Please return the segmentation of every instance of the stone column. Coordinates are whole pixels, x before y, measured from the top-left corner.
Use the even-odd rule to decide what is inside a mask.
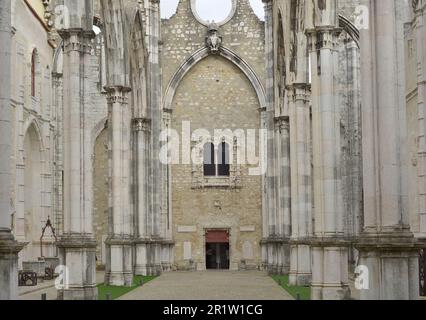
[[[291,155],[291,168],[293,168],[291,176],[292,190],[292,199],[291,203],[292,209],[291,221],[292,228],[291,239],[290,284],[296,286],[308,286],[311,282],[311,252],[308,240],[312,233],[312,178],[311,167],[310,128],[309,85],[300,83],[291,85],[288,90],[289,94],[291,126],[292,130],[291,139],[292,150]]]
[[[364,213],[364,228],[357,245],[360,252],[360,264],[368,267],[369,279],[369,290],[361,290],[361,299],[395,300],[418,299],[419,293],[419,251],[415,240],[410,230],[407,206],[406,168],[403,159],[405,155],[404,145],[406,137],[405,118],[405,93],[403,73],[404,64],[403,23],[398,16],[406,2],[402,0],[365,0],[361,3],[368,6],[370,12],[368,29],[361,30],[361,66],[363,139]]]
[[[416,47],[417,59],[418,99],[417,97],[418,105],[418,155],[418,193],[419,201],[418,205],[420,224],[420,234],[422,237],[426,237],[426,57],[426,29],[425,25],[426,17],[426,0],[417,0],[414,8],[415,12]]]
[[[150,236],[148,217],[149,204],[148,197],[148,172],[149,145],[151,123],[149,119],[144,118],[134,119],[134,128],[136,139],[136,153],[135,157],[137,165],[137,213],[137,238],[135,242],[136,244],[136,256],[135,275],[149,275],[147,255],[147,248]]]
[[[309,286],[311,282],[311,252],[308,239],[312,232],[312,201],[311,144],[310,107],[309,103],[310,95],[310,87],[308,83],[308,59],[307,38],[305,32],[308,18],[313,14],[308,8],[311,1],[300,0],[287,6],[292,18],[289,24],[287,49],[286,47],[288,66],[286,72],[286,96],[288,103],[288,107],[290,127],[290,156],[291,178],[291,224],[290,247],[290,270],[289,279],[291,285]]]
[[[63,77],[62,73],[52,72],[53,84],[53,103],[54,117],[56,129],[56,137],[54,143],[55,144],[54,151],[54,160],[56,164],[54,172],[54,192],[53,196],[54,206],[54,226],[57,232],[57,236],[61,236],[63,229],[63,181],[62,177],[63,165]]]
[[[339,98],[335,81],[338,63],[336,46],[340,32],[338,25],[336,0],[314,0],[314,6],[315,14],[314,29],[307,32],[310,43],[312,76],[312,112],[314,171],[314,191],[315,215],[314,238],[312,242],[312,299],[317,300],[337,300],[346,298],[349,292],[348,285],[348,244],[344,238],[344,221],[341,168],[340,118]]]
[[[0,5],[0,74],[0,289],[0,300],[13,300],[18,299],[18,254],[22,247],[15,241],[11,231],[11,216],[12,212],[11,203],[11,155],[12,129],[11,125],[12,115],[12,110],[10,102],[11,94],[11,39],[12,35],[11,22],[11,0],[1,0]]]
[[[273,1],[269,0],[262,0],[265,7],[265,42],[266,64],[266,128],[267,132],[266,177],[266,200],[264,203],[267,209],[263,212],[268,216],[263,220],[267,220],[267,225],[263,227],[268,229],[266,232],[267,238],[262,241],[265,247],[266,257],[266,266],[269,272],[275,272],[274,267],[276,251],[276,246],[273,241],[276,237],[277,227],[276,217],[277,209],[275,200],[276,198],[276,150],[274,133],[275,129],[274,86],[274,64],[273,25]]]
[[[105,282],[115,286],[131,286],[133,281],[133,245],[135,231],[134,226],[133,205],[135,204],[131,198],[132,191],[130,178],[132,154],[129,149],[132,144],[132,109],[128,103],[130,88],[130,58],[129,50],[133,46],[131,36],[132,29],[130,29],[134,21],[136,12],[141,9],[137,3],[125,3],[118,1],[101,0],[101,5],[104,23],[105,42],[107,65],[107,85],[106,89],[108,105],[109,131],[109,180],[110,187],[109,220],[109,234],[106,242],[107,248],[107,262]],[[133,109],[137,110],[136,105]]]
[[[149,109],[148,114],[152,123],[151,129],[152,131],[151,140],[152,164],[150,168],[150,186],[149,195],[152,200],[150,203],[149,216],[152,222],[150,231],[151,241],[148,247],[149,253],[149,266],[150,274],[161,274],[162,270],[162,250],[163,246],[162,231],[162,218],[163,210],[162,206],[164,198],[163,187],[165,182],[163,174],[166,166],[160,162],[159,156],[161,144],[159,137],[162,129],[161,80],[160,55],[159,51],[160,31],[161,18],[160,17],[159,0],[149,0],[147,9],[148,19],[147,25],[148,47],[148,103]]]
[[[129,88],[121,86],[113,86],[105,88],[108,96],[109,132],[110,157],[109,161],[110,181],[110,233],[106,242],[108,252],[107,255],[107,268],[105,278],[105,282],[111,285],[118,286],[132,286],[133,282],[132,247],[133,242],[132,219],[130,208],[130,144],[131,118],[128,103],[128,95],[131,90]]]
[[[64,230],[58,244],[64,264],[68,270],[69,282],[63,291],[59,291],[59,297],[68,300],[97,300],[96,273],[96,242],[93,235],[92,216],[92,159],[91,132],[86,115],[90,110],[90,86],[88,82],[90,70],[86,68],[90,63],[92,45],[91,45],[94,34],[92,27],[93,14],[91,1],[87,1],[79,7],[66,0],[65,4],[70,12],[70,25],[59,31],[63,41],[63,71],[64,75],[63,84],[64,89],[63,124],[64,150]]]
[[[290,130],[288,117],[280,117],[276,119],[277,160],[277,170],[278,175],[277,180],[277,197],[276,201],[278,210],[277,215],[278,232],[279,240],[277,246],[278,264],[278,268],[277,272],[280,274],[288,274],[290,269],[290,248],[289,243],[291,232],[291,192],[290,161]]]

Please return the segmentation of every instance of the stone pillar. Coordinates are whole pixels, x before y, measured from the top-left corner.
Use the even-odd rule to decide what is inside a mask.
[[[91,1],[86,1],[80,6],[75,6],[66,0],[64,4],[70,9],[70,25],[59,31],[63,41],[63,70],[64,104],[63,108],[64,166],[64,230],[58,245],[64,264],[68,269],[69,282],[64,290],[59,292],[59,297],[68,300],[97,300],[96,273],[96,242],[93,234],[92,217],[92,158],[91,131],[86,117],[90,103],[90,86],[88,82],[90,70],[85,66],[90,65],[91,51],[91,45],[94,34],[92,27],[93,14]]]
[[[314,169],[314,190],[315,216],[314,237],[312,241],[312,299],[317,300],[337,300],[346,298],[349,294],[348,283],[348,244],[345,240],[341,168],[340,117],[339,97],[335,80],[337,73],[338,60],[336,47],[339,35],[336,0],[314,0],[315,14],[314,29],[308,31],[308,35],[311,54],[312,94],[312,113]]]
[[[63,165],[63,77],[62,73],[53,72],[52,74],[53,82],[52,80],[53,88],[53,107],[56,130],[56,137],[54,140],[54,159],[55,163],[54,178],[54,190],[53,199],[54,207],[53,222],[58,236],[61,236],[63,229],[63,181],[62,177]]]
[[[420,224],[420,234],[422,237],[426,237],[426,57],[426,29],[425,25],[426,17],[426,0],[418,0],[414,8],[415,12],[416,47],[417,59],[418,99],[417,97],[418,105],[418,153],[418,193],[419,201],[418,205]]]
[[[419,293],[419,253],[418,246],[410,230],[407,206],[406,170],[403,158],[405,154],[404,146],[406,137],[405,118],[405,93],[403,73],[404,67],[403,23],[398,16],[406,4],[404,0],[364,0],[362,4],[368,6],[370,12],[369,21],[370,28],[361,30],[361,65],[363,140],[364,212],[364,228],[357,245],[360,252],[360,264],[368,267],[369,279],[369,290],[361,290],[361,299],[395,300],[418,299]]]
[[[150,186],[149,194],[151,199],[149,213],[150,221],[152,221],[150,232],[151,239],[151,243],[148,247],[149,253],[149,266],[150,274],[156,275],[162,273],[162,255],[161,253],[163,245],[162,232],[162,221],[164,193],[164,175],[165,165],[161,163],[159,158],[161,143],[159,138],[162,130],[162,126],[161,83],[161,74],[159,46],[160,36],[160,26],[161,22],[159,4],[160,0],[149,0],[147,11],[148,19],[147,23],[148,49],[148,103],[149,109],[148,114],[151,120],[151,129],[152,133],[150,138],[152,159],[152,164],[150,167]]]
[[[111,285],[118,286],[132,286],[133,282],[132,247],[133,242],[132,219],[130,208],[130,145],[131,117],[128,102],[128,94],[131,90],[129,88],[121,86],[106,87],[108,98],[109,130],[110,160],[109,158],[110,181],[110,233],[106,242],[108,254],[107,255],[107,268],[105,278],[105,282]]]
[[[266,205],[266,210],[264,210],[266,225],[264,225],[266,237],[262,242],[265,247],[266,257],[266,267],[269,272],[274,272],[274,258],[276,251],[276,247],[274,243],[274,239],[277,231],[276,224],[277,209],[275,200],[276,198],[276,153],[274,132],[275,123],[274,92],[274,64],[273,25],[273,1],[269,0],[262,0],[265,7],[265,42],[266,64],[266,128],[267,132],[266,177],[266,191],[265,195],[267,200],[263,203]]]
[[[138,175],[137,182],[137,238],[135,242],[136,244],[136,256],[135,275],[149,275],[147,255],[147,246],[149,241],[150,231],[149,233],[148,212],[149,208],[148,193],[148,171],[149,167],[148,164],[150,133],[151,123],[149,119],[144,118],[134,119],[134,129],[136,137],[136,153],[135,157],[137,166],[136,170]]]
[[[11,39],[12,35],[11,22],[11,0],[1,0],[0,7],[0,67],[0,289],[0,300],[14,300],[18,299],[18,254],[22,247],[15,241],[11,231],[11,217],[12,212],[11,203],[11,181],[12,129],[11,125],[12,115],[12,110],[10,102],[11,92]]]
[[[341,46],[339,51],[340,61],[340,87],[339,92],[341,99],[340,105],[342,126],[342,175],[344,202],[345,222],[345,234],[351,239],[357,238],[361,231],[361,226],[363,219],[363,209],[362,204],[363,200],[362,177],[362,144],[360,88],[360,61],[359,48],[356,42],[351,39],[344,39],[344,46]],[[358,258],[358,252],[352,244],[349,250],[349,268],[350,274],[354,272]],[[346,62],[342,64],[342,59]],[[347,89],[342,91],[342,87]]]
[[[310,135],[310,128],[309,85],[300,83],[291,85],[288,90],[289,94],[290,115],[292,132],[291,133],[291,143],[293,150],[291,153],[291,168],[293,168],[291,175],[292,190],[291,203],[292,210],[291,221],[292,228],[291,239],[290,284],[296,286],[308,286],[311,282],[311,252],[308,240],[312,233],[312,185]]]
[[[278,265],[277,273],[281,274],[288,274],[290,270],[290,248],[289,243],[291,232],[291,192],[290,161],[290,130],[288,117],[281,117],[276,119],[277,160],[277,171],[278,175],[277,180],[277,201],[276,201],[278,210],[277,215],[277,222],[279,242],[277,245]]]

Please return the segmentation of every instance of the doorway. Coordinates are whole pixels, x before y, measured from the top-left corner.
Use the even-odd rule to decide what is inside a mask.
[[[230,253],[229,236],[229,232],[226,230],[208,230],[206,233],[206,270],[229,270],[230,266],[230,258],[229,251]]]

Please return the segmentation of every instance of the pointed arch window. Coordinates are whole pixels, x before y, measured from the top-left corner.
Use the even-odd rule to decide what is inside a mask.
[[[225,141],[219,145],[217,152],[216,152],[214,143],[208,143],[204,145],[204,153],[203,157],[204,161],[204,176],[209,177],[216,177],[214,176],[222,177],[230,177],[230,161],[229,146]]]
[[[203,156],[204,162],[204,176],[216,176],[216,172],[215,153],[215,148],[213,143],[208,143],[204,145],[204,158]]]
[[[32,53],[31,60],[31,95],[32,97],[36,97],[36,58],[36,51],[35,49]]]
[[[222,142],[219,146],[218,151],[218,163],[217,167],[218,171],[218,176],[230,176],[230,163],[229,150],[229,146],[226,142]]]

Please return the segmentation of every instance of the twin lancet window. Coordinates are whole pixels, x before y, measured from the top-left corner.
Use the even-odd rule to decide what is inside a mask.
[[[208,143],[204,145],[204,176],[211,177],[217,176],[222,177],[230,176],[230,168],[229,145],[224,142],[219,145],[219,147],[216,153],[215,146],[213,143]]]

